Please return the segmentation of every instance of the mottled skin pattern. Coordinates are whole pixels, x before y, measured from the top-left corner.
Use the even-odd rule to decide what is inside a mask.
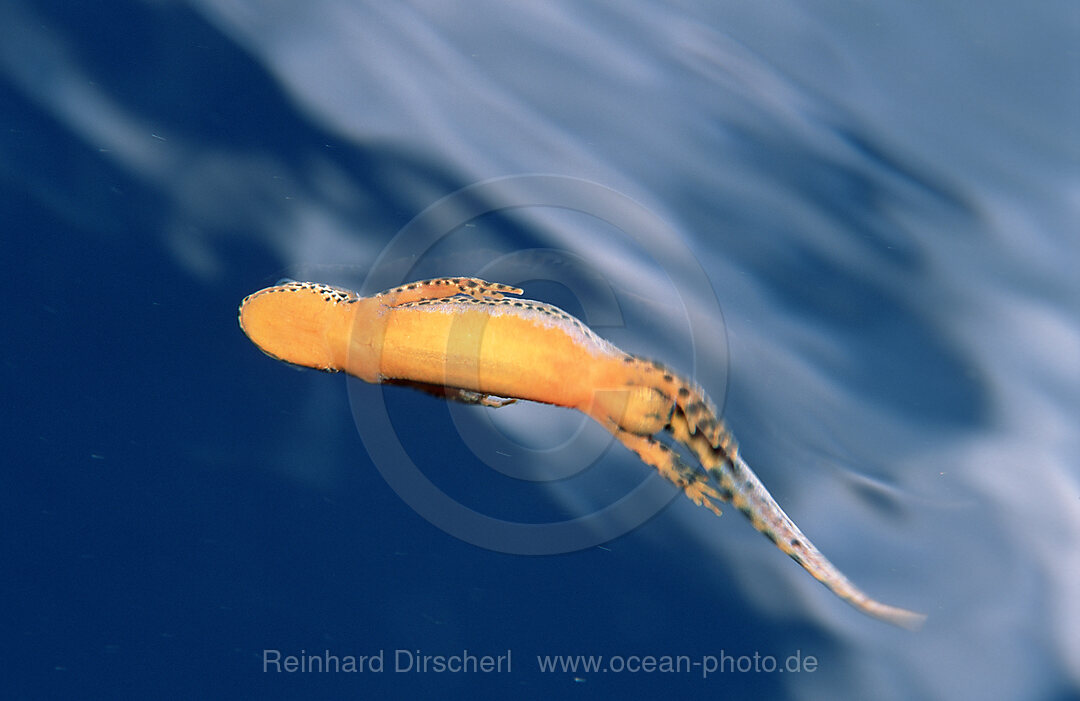
[[[525,399],[579,409],[600,423],[628,448],[680,488],[694,502],[720,515],[719,502],[730,502],[751,521],[752,525],[838,596],[866,614],[909,629],[918,629],[925,616],[878,602],[860,591],[815,548],[775,501],[739,455],[736,443],[704,390],[663,365],[622,352],[565,311],[544,303],[503,297],[522,294],[522,289],[472,278],[441,278],[406,284],[365,299],[350,291],[316,283],[293,282],[261,290],[245,298],[238,313],[241,327],[261,350],[279,360],[332,372],[345,371],[367,381],[411,386],[447,399],[495,407]],[[694,455],[702,469],[688,466],[675,451],[653,437],[665,430]]]

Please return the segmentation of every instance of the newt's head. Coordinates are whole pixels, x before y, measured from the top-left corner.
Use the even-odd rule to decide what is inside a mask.
[[[344,289],[316,283],[291,282],[261,290],[246,297],[241,304],[238,313],[240,327],[253,343],[269,356],[296,365],[334,372],[343,369],[345,348],[342,335],[346,338],[360,298],[356,293]]]

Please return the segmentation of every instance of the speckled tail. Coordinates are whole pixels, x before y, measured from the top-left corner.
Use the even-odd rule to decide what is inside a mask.
[[[925,620],[925,615],[884,604],[868,597],[840,572],[806,537],[775,501],[754,473],[738,454],[736,442],[720,419],[708,411],[712,405],[702,393],[702,398],[686,403],[692,414],[688,414],[681,405],[675,408],[669,428],[675,440],[684,444],[696,455],[701,465],[718,486],[716,492],[722,500],[729,501],[750,520],[753,526],[838,596],[865,614],[910,630],[917,630]]]

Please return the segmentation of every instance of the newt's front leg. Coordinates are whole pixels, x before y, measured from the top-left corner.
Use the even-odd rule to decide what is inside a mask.
[[[388,384],[413,388],[442,399],[493,408],[500,408],[517,402],[517,398],[494,398],[489,395],[469,390],[437,384],[394,379],[384,380],[383,384]]]
[[[392,307],[419,301],[442,299],[460,294],[464,294],[479,300],[486,299],[498,300],[503,298],[504,294],[522,295],[522,289],[499,283],[493,283],[477,278],[453,277],[455,278],[437,278],[405,284],[376,294],[375,298]]]

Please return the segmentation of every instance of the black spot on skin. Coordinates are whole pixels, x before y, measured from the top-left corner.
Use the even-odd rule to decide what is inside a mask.
[[[802,545],[800,540],[796,538],[792,538],[789,542],[790,546],[797,548],[801,547],[801,545]]]
[[[680,398],[684,399],[688,397],[690,393],[686,387],[679,387],[678,394]]]
[[[468,280],[465,284],[470,288],[479,286],[478,285],[478,283],[474,280]]]
[[[672,382],[674,377],[670,374],[665,374],[662,379],[666,382]]]

